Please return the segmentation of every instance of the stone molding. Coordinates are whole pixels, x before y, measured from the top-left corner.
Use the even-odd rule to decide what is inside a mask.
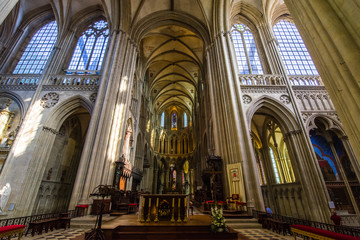
[[[99,86],[85,86],[67,85],[59,85],[61,86],[55,85],[43,85],[42,88],[43,91],[79,91],[98,91]]]
[[[241,87],[241,91],[244,93],[260,93],[264,94],[268,93],[283,94],[287,94],[286,87],[284,86],[264,86],[264,85],[257,87],[259,86],[248,86],[242,85]]]
[[[43,129],[41,129],[45,132],[48,132],[53,134],[56,135],[64,136],[64,133],[62,133],[54,129],[49,127],[43,126]]]
[[[11,90],[15,91],[13,90],[29,91],[36,91],[36,90],[38,86],[39,85],[2,85],[1,87],[0,85],[0,89]]]

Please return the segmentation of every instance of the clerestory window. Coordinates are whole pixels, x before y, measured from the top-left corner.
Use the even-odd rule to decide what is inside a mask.
[[[258,52],[255,43],[254,38],[250,30],[246,25],[242,24],[235,24],[232,28],[232,37],[236,55],[238,68],[240,74],[263,74],[263,72]]]
[[[108,25],[106,21],[101,20],[93,23],[89,26],[87,30],[83,32],[82,36],[80,37],[78,41],[74,52],[68,68],[72,73],[77,71],[82,72],[87,69],[91,73],[97,73],[101,68],[109,36],[109,32]]]
[[[188,125],[187,115],[188,114],[184,113],[184,127],[187,127]]]
[[[13,72],[15,74],[42,74],[43,70],[53,48],[57,39],[57,26],[56,21],[52,21],[44,26],[39,30],[35,34],[31,39],[20,59],[15,68]]]
[[[274,34],[278,43],[279,49],[281,55],[286,68],[289,75],[319,75],[308,51],[295,25],[289,22],[284,20],[280,20],[273,28]]]
[[[161,117],[161,125],[159,126],[164,127],[165,119],[165,114],[166,113],[162,112]]]

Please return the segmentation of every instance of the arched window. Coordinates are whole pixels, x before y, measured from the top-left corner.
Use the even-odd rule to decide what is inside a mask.
[[[276,181],[276,183],[280,183],[280,178],[279,174],[278,167],[274,153],[271,147],[269,147],[269,149],[271,161],[273,168]]]
[[[239,71],[240,74],[263,74],[263,72],[261,64],[255,43],[253,36],[250,30],[246,25],[242,24],[235,24],[232,29],[232,37],[234,45]]]
[[[78,41],[70,63],[68,69],[74,71],[74,70],[85,71],[83,70],[95,71],[95,72],[100,70],[104,56],[107,44],[109,35],[108,23],[102,20],[93,23],[89,26],[87,30],[83,32],[82,36],[80,37]]]
[[[281,55],[289,75],[319,75],[309,53],[295,25],[285,20],[280,20],[273,28],[274,34],[278,42]]]
[[[184,113],[184,127],[187,127],[188,125],[187,115],[188,114]]]
[[[165,114],[166,113],[162,112],[161,119],[161,125],[159,126],[164,127],[165,118]]]
[[[49,57],[52,50],[57,39],[57,25],[55,21],[52,21],[44,26],[39,30],[35,34],[27,46],[23,54],[13,72],[15,74],[41,74]]]
[[[172,116],[172,122],[171,129],[173,130],[177,130],[177,117],[176,113],[173,113]]]
[[[290,158],[289,159],[288,151],[286,145],[284,141],[284,137],[280,128],[278,124],[271,120],[267,124],[267,132],[269,151],[271,160],[273,167],[276,180],[276,183],[280,184],[287,183],[295,182],[295,177]]]

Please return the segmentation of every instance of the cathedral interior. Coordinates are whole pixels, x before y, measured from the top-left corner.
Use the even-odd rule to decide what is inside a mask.
[[[187,194],[191,199],[218,200],[237,194],[249,213],[253,210],[263,210],[265,205],[282,215],[328,223],[333,207],[354,226],[360,217],[360,142],[359,133],[360,23],[358,16],[360,8],[358,1],[224,0],[23,0],[2,0],[0,6],[0,187],[10,184],[11,192],[0,202],[2,219],[72,210],[79,204],[92,205],[91,193],[99,185],[110,185],[120,191],[134,191],[153,194]]]

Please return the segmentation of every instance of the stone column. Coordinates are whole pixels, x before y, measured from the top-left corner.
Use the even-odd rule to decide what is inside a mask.
[[[301,185],[304,192],[302,200],[303,199],[304,211],[308,217],[309,215],[311,220],[327,222],[330,217],[328,208],[327,203],[330,198],[326,195],[327,191],[326,187],[322,178],[322,175],[317,162],[313,161],[305,161],[305,159],[312,158],[310,150],[308,150],[305,142],[308,141],[304,137],[300,130],[284,134],[284,140],[288,149],[290,159],[292,159],[293,169],[298,169],[295,173],[296,181],[299,181]]]
[[[346,174],[344,170],[341,162],[332,141],[329,141],[328,143],[331,149],[332,153],[339,168],[341,174],[351,202],[353,206],[354,210],[358,217],[360,217],[360,214],[358,206],[352,190],[347,178]]]
[[[360,76],[360,42],[357,29],[360,29],[360,24],[358,18],[360,7],[357,0],[337,1],[324,1],[326,0],[312,1],[308,0],[300,1],[284,0],[311,55],[324,83],[347,133],[356,155],[360,160],[360,129],[357,124],[360,117],[360,108],[358,103],[360,102],[360,88],[358,80],[358,76]]]
[[[159,179],[157,178],[159,178],[158,173],[158,168],[156,168],[154,169],[153,182],[152,187],[153,185],[152,192],[153,194],[157,194],[158,192],[158,183]]]
[[[249,126],[247,126],[247,121],[239,121],[239,119],[246,119],[242,106],[242,96],[238,77],[236,59],[233,49],[233,44],[231,40],[229,32],[218,32],[215,36],[212,43],[207,47],[206,54],[209,72],[208,80],[207,84],[209,89],[210,103],[213,119],[213,126],[215,146],[215,155],[220,155],[224,160],[224,165],[223,169],[227,169],[226,164],[241,162],[243,176],[245,185],[244,187],[246,194],[247,208],[250,210],[255,207],[259,209],[263,208],[263,201],[259,182],[257,177],[256,162],[251,142]],[[229,173],[225,172],[223,181],[225,184],[225,195],[229,197],[228,174]]]
[[[5,19],[12,10],[16,4],[17,4],[18,0],[3,0],[1,1],[0,2],[0,24],[2,24]]]
[[[344,148],[349,158],[350,162],[352,165],[357,177],[358,182],[360,182],[360,167],[359,162],[356,157],[352,147],[351,146],[349,140],[347,136],[345,136],[341,138],[342,142],[344,146]]]
[[[266,21],[260,26],[260,35],[267,53],[267,54],[271,60],[270,64],[270,68],[273,69],[274,73],[281,74],[284,80],[292,108],[293,108],[296,122],[295,124],[299,127],[299,130],[295,130],[296,134],[295,138],[297,143],[294,142],[287,145],[288,149],[292,148],[293,154],[298,153],[291,157],[292,163],[297,162],[296,165],[302,165],[303,170],[298,172],[297,178],[301,177],[301,182],[302,186],[306,186],[303,191],[311,191],[305,195],[310,200],[309,204],[315,204],[308,211],[313,218],[311,220],[325,221],[329,218],[329,213],[327,205],[328,200],[326,187],[324,182],[321,178],[321,173],[318,167],[316,158],[313,152],[311,141],[306,132],[306,129],[302,121],[300,109],[297,104],[296,97],[293,90],[287,75],[285,66],[282,61],[275,37],[270,22]],[[307,184],[308,180],[308,176],[314,180]],[[322,213],[315,214],[316,209]],[[299,153],[305,155],[300,158]],[[310,175],[313,170],[314,173]],[[318,192],[320,188],[322,191]]]
[[[113,181],[115,166],[114,162],[118,160],[122,153],[122,147],[124,143],[124,138],[127,116],[127,110],[130,104],[131,90],[137,54],[136,47],[126,33],[122,31],[113,31],[110,43],[109,51],[105,62],[104,73],[101,79],[101,84],[98,93],[95,107],[92,115],[81,161],[79,168],[83,170],[82,175],[78,176],[74,186],[73,195],[71,203],[74,205],[80,200],[81,203],[90,203],[89,194],[100,184],[112,185]]]

